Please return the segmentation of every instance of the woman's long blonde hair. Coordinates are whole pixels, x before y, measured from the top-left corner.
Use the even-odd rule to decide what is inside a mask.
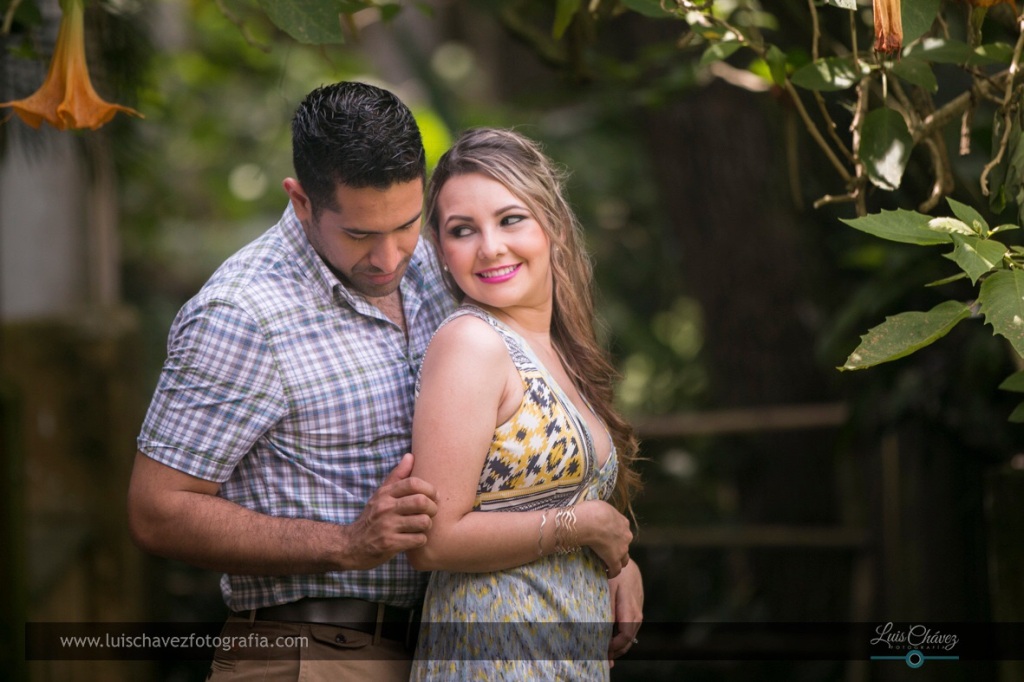
[[[442,187],[452,177],[476,172],[499,182],[526,204],[542,226],[549,239],[554,288],[551,327],[552,342],[576,387],[609,429],[616,448],[619,470],[612,501],[622,512],[631,511],[631,501],[640,486],[639,474],[635,469],[639,443],[632,428],[614,407],[614,387],[620,376],[596,338],[593,296],[593,271],[590,256],[585,249],[582,228],[564,196],[565,171],[546,156],[537,143],[512,130],[489,128],[474,128],[464,132],[438,162],[427,188],[425,217],[429,235],[441,256],[437,200]],[[460,302],[465,296],[447,271],[444,282]]]

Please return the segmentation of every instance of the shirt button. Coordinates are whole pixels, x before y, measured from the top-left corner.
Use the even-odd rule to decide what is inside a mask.
[[[346,643],[347,640],[343,634],[337,634],[335,638],[335,642],[341,644]]]

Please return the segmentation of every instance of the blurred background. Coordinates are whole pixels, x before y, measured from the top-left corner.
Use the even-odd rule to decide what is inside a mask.
[[[516,126],[572,171],[569,189],[596,263],[602,333],[622,372],[619,400],[643,439],[645,489],[636,506],[640,529],[633,555],[645,577],[650,637],[612,672],[616,680],[1010,680],[1024,677],[1019,663],[992,661],[909,665],[868,661],[858,641],[844,660],[792,660],[801,643],[780,637],[754,643],[760,660],[742,660],[743,644],[715,638],[714,625],[682,631],[685,624],[909,622],[958,623],[1024,620],[1024,448],[1021,425],[1007,421],[1017,401],[998,387],[1020,359],[977,318],[912,356],[862,372],[838,372],[864,331],[899,310],[926,310],[941,298],[925,285],[951,271],[913,247],[877,241],[839,221],[857,215],[853,202],[814,202],[846,190],[812,142],[787,91],[724,60],[710,62],[687,44],[693,26],[658,11],[709,11],[798,46],[818,29],[806,2],[559,2],[480,0],[402,3],[340,2],[342,43],[302,43],[269,19],[270,1],[111,0],[86,4],[87,51],[93,82],[103,97],[138,109],[146,118],[119,116],[98,130],[31,129],[13,115],[0,126],[0,591],[4,596],[4,670],[16,680],[202,680],[205,661],[24,661],[24,622],[219,621],[225,614],[215,574],[142,554],[128,539],[123,509],[136,437],[163,361],[171,318],[223,259],[276,222],[286,201],[280,182],[291,173],[289,118],[304,94],[320,84],[351,78],[391,88],[414,109],[432,164],[459,130],[472,125]],[[61,17],[58,0],[0,1],[6,21],[0,37],[0,100],[27,97],[43,81]],[[914,208],[928,190],[929,156],[911,156],[900,189],[865,192],[868,209]],[[954,159],[952,195],[972,203],[993,133],[979,116],[976,151]],[[871,3],[849,2],[855,10],[820,16],[871,43]],[[992,10],[993,31],[1012,33],[1014,14],[1008,2]],[[829,103],[848,120],[851,100]],[[319,3],[282,3],[298,14]],[[994,223],[1017,221],[1011,205]]]

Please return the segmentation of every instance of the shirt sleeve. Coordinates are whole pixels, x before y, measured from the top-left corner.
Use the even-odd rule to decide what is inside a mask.
[[[236,305],[218,300],[187,305],[178,315],[169,333],[167,357],[138,440],[139,449],[143,454],[180,471],[209,481],[224,482],[253,445],[285,415],[286,403],[279,371],[265,333],[251,316]]]

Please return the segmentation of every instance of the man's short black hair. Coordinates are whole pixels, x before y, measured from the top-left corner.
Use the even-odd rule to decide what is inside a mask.
[[[389,91],[360,82],[341,82],[317,88],[307,95],[296,111],[292,121],[293,163],[297,179],[310,200],[314,215],[325,209],[337,210],[335,192],[338,183],[355,188],[386,189],[392,185],[425,178],[425,154],[420,133],[412,113],[405,104]]]

